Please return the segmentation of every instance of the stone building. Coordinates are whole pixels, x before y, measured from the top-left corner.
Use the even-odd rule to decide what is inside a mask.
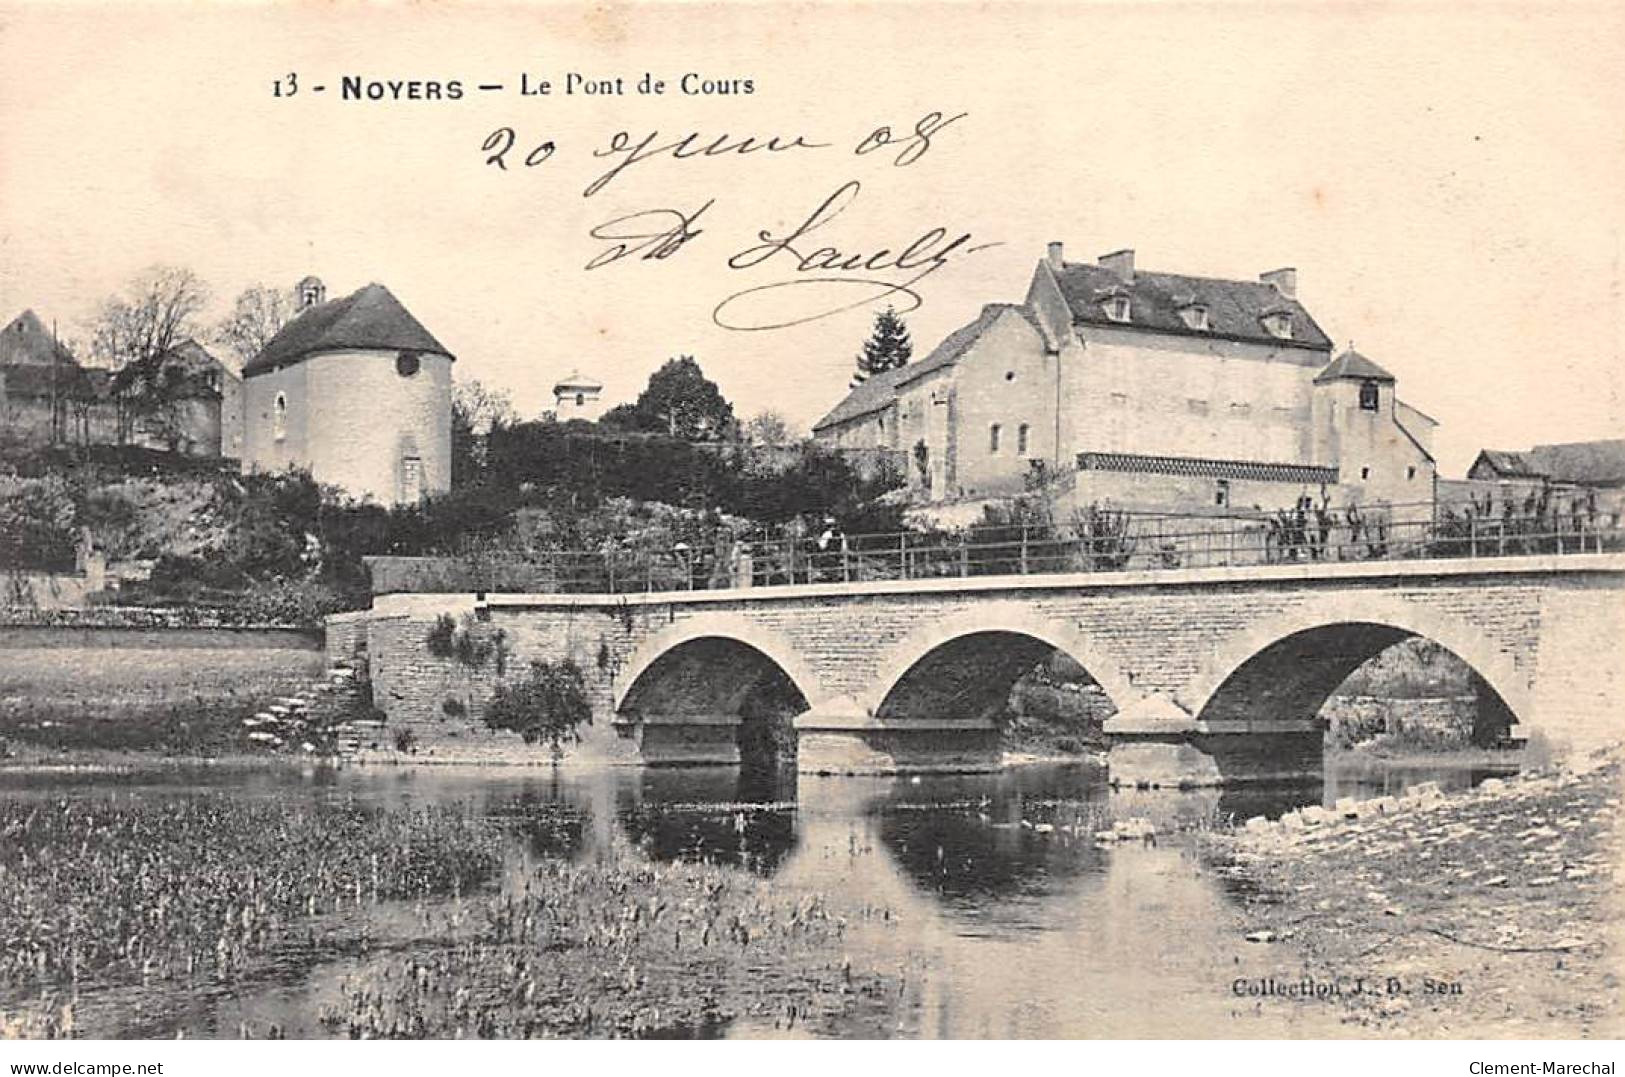
[[[242,392],[240,376],[195,340],[185,340],[154,360],[151,378],[139,377],[138,363],[111,370],[82,367],[67,348],[57,342],[32,310],[26,310],[0,331],[0,440],[13,445],[77,444],[128,444],[192,455],[240,458],[242,450]]]
[[[317,481],[338,486],[354,496],[387,504],[408,504],[451,487],[451,355],[384,285],[373,283],[346,297],[327,302],[323,283],[311,276],[298,284],[300,311],[244,368],[244,468],[274,471],[292,466],[308,468]]]
[[[190,455],[241,458],[243,449],[243,384],[241,376],[193,338],[178,343],[161,356],[153,383],[160,395],[160,404],[144,409],[138,399],[144,388],[138,383],[130,384],[116,372],[111,377],[111,394],[116,398],[123,394],[125,408],[130,415],[125,443]]]
[[[1431,505],[1434,494],[1433,420],[1397,399],[1395,377],[1352,349],[1333,359],[1331,342],[1297,297],[1296,271],[1284,268],[1244,281],[1138,270],[1132,251],[1118,251],[1091,263],[1068,262],[1055,242],[1036,266],[1023,302],[990,304],[920,361],[863,382],[813,428],[817,439],[840,448],[888,447],[906,452],[917,494],[934,501],[1003,496],[1020,492],[1038,476],[1073,475],[1072,497],[1079,503],[1107,502],[1121,508],[1201,513],[1291,508],[1304,496],[1347,504]]]
[[[111,405],[104,400],[105,373],[85,370],[45,326],[32,309],[24,311],[0,330],[0,442],[10,445],[39,445],[68,442],[89,443],[96,434],[110,439],[114,428]]]
[[[1617,527],[1625,516],[1625,438],[1539,445],[1527,450],[1481,450],[1468,471],[1466,479],[1447,483],[1453,500],[1471,499],[1497,513],[1510,505],[1514,512],[1524,511],[1526,506],[1554,499],[1559,510],[1568,511],[1582,503],[1594,527],[1599,519],[1602,526]]]
[[[596,421],[603,411],[603,383],[574,371],[553,386],[554,410],[556,418],[561,422],[576,419]]]

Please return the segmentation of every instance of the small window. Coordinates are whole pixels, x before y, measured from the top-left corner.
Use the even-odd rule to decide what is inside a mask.
[[[1209,403],[1206,399],[1191,398],[1187,398],[1187,409],[1189,413],[1199,415],[1207,415],[1209,412]]]
[[[1128,399],[1127,395],[1123,393],[1114,393],[1109,394],[1109,399],[1111,406],[1121,408],[1127,407]]]
[[[1364,480],[1368,479],[1370,475],[1370,470],[1369,466],[1363,466],[1360,470],[1360,478]]]
[[[1208,307],[1198,304],[1189,304],[1180,309],[1181,317],[1188,328],[1204,332],[1210,328]]]
[[[273,436],[276,440],[283,440],[286,435],[286,424],[287,402],[285,394],[279,392],[275,397],[272,416]]]
[[[1407,467],[1407,480],[1414,480],[1418,469],[1413,465]]]
[[[1359,409],[1367,411],[1377,411],[1379,407],[1379,386],[1375,380],[1367,380],[1361,383],[1359,394]]]
[[[1110,320],[1117,322],[1129,322],[1131,313],[1130,300],[1125,296],[1114,296],[1107,300],[1104,306],[1105,312]]]
[[[1004,379],[1008,382],[1015,380],[1015,371],[1007,371]]]
[[[1029,435],[1029,424],[1023,423],[1018,426],[1017,454],[1022,456],[1026,455],[1028,451]]]
[[[1000,448],[1001,425],[995,423],[990,426],[989,449],[990,453],[997,453]]]
[[[1214,502],[1215,506],[1220,507],[1227,507],[1230,503],[1230,482],[1226,479],[1219,479],[1216,483]]]
[[[397,355],[396,366],[398,374],[403,377],[411,377],[416,375],[420,368],[420,359],[417,353],[409,351],[402,351]]]
[[[578,408],[584,406],[585,402],[585,397],[584,393],[578,393],[575,396],[575,404]]]
[[[1290,315],[1284,312],[1275,312],[1264,316],[1263,320],[1266,330],[1272,335],[1280,339],[1293,339],[1292,321]]]

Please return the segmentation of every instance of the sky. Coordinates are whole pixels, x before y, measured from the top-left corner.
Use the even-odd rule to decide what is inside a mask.
[[[211,285],[214,318],[249,284],[289,285],[313,272],[335,296],[382,281],[457,356],[456,375],[506,389],[527,418],[550,404],[553,381],[577,369],[604,381],[610,402],[631,399],[665,358],[691,353],[744,417],[771,407],[805,429],[841,398],[878,304],[913,305],[904,293],[879,294],[943,260],[913,286],[920,305],[905,314],[919,357],[989,302],[1019,301],[1047,241],[1062,241],[1069,261],[1134,247],[1140,268],[1247,280],[1282,265],[1299,269],[1299,297],[1341,349],[1350,342],[1397,375],[1400,397],[1437,419],[1441,474],[1461,475],[1479,449],[1625,435],[1621,254],[1625,195],[1625,4],[1168,4],[599,5],[269,4],[24,4],[0,0],[0,320],[30,307],[78,340],[101,301],[151,264],[186,265]],[[690,135],[820,145],[674,159],[669,151],[630,163],[589,196],[588,184],[653,132],[652,149]],[[802,269],[782,246],[763,251],[761,233],[783,242],[830,197],[844,208],[792,242],[800,256],[830,246],[867,267]],[[439,99],[343,100],[345,80],[442,83]],[[752,93],[683,94],[682,75],[717,84],[750,79]],[[501,127],[515,132],[506,170],[489,164],[483,144]],[[622,94],[564,93],[569,74],[621,83]],[[805,317],[848,305],[853,309],[776,330],[720,327]],[[900,140],[933,112],[944,120],[925,145]],[[860,155],[856,150],[882,124],[899,140]],[[645,72],[667,83],[662,95],[636,92]],[[549,140],[554,149],[530,168],[523,157]],[[893,265],[913,245],[912,271]]]

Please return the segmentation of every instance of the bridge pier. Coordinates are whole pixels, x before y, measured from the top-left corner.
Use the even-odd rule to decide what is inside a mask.
[[[1323,779],[1323,729],[1318,719],[1206,721],[1194,718],[1168,698],[1154,696],[1113,716],[1102,726],[1108,741],[1108,771],[1114,785],[1142,788],[1187,788],[1256,783],[1313,783]]]
[[[641,761],[648,765],[739,764],[738,732],[741,721],[738,715],[677,715],[643,714],[632,724]]]
[[[992,770],[1002,766],[1002,751],[998,729],[991,719],[917,719],[882,721],[866,714],[814,709],[794,719],[797,733],[797,769],[804,774],[881,774],[915,771],[961,771]]]

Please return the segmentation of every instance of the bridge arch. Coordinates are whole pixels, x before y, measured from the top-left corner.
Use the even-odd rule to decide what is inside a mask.
[[[820,679],[790,641],[780,633],[752,619],[733,613],[703,613],[675,622],[643,641],[618,673],[613,693],[614,710],[619,713],[639,699],[636,690],[648,688],[648,676],[652,669],[688,645],[710,640],[758,654],[778,669],[804,699],[810,703],[824,697]],[[725,652],[731,648],[724,646],[715,650]]]
[[[1210,721],[1268,714],[1296,718],[1312,718],[1336,689],[1356,669],[1392,645],[1414,637],[1423,637],[1448,649],[1477,675],[1517,721],[1530,718],[1532,697],[1529,675],[1518,667],[1512,656],[1489,641],[1482,631],[1464,619],[1393,596],[1372,593],[1311,600],[1222,641],[1174,699],[1191,714]]]
[[[876,719],[906,719],[921,711],[947,705],[956,710],[955,717],[992,718],[1008,696],[1016,680],[1056,649],[1070,656],[1099,684],[1115,707],[1121,710],[1140,696],[1115,659],[1104,652],[1074,626],[1062,620],[1045,616],[1018,602],[1000,603],[983,606],[926,624],[889,650],[879,667],[866,708]]]

